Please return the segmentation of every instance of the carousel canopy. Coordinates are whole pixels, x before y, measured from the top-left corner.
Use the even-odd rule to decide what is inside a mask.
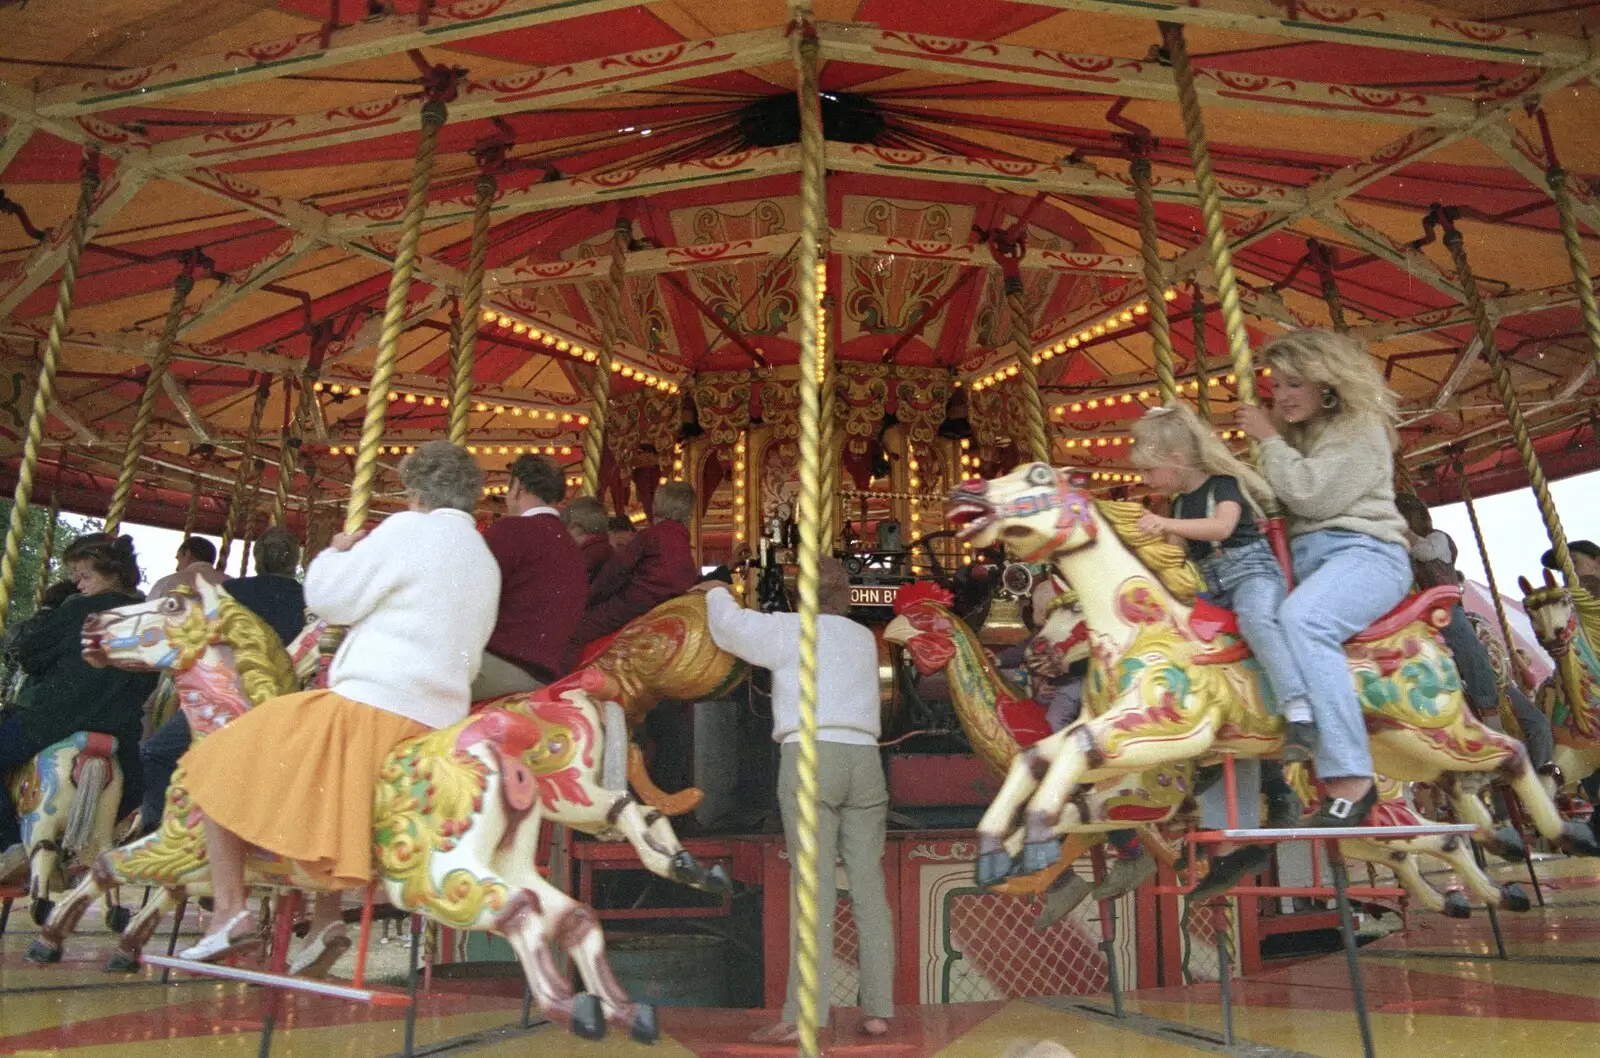
[[[21,434],[88,153],[99,175],[38,479],[82,511],[102,511],[180,275],[191,275],[129,516],[175,525],[196,473],[212,497],[227,490],[255,412],[270,490],[280,445],[300,443],[291,497],[338,497],[348,481],[426,99],[445,101],[382,461],[445,431],[453,333],[477,329],[469,440],[491,470],[528,449],[577,465],[610,285],[622,273],[611,417],[613,461],[664,460],[678,437],[792,418],[798,338],[799,124],[791,11],[776,0],[716,4],[693,0],[223,0],[182,9],[146,0],[0,2],[0,184],[0,337],[11,371],[8,430]],[[1222,0],[817,0],[827,177],[829,334],[848,406],[869,417],[968,422],[981,447],[1001,449],[1018,433],[1006,370],[1018,354],[1000,263],[1016,256],[1058,462],[1125,471],[1128,422],[1158,398],[1131,166],[1150,160],[1165,302],[1184,391],[1204,387],[1223,425],[1234,388],[1177,89],[1156,18],[1185,27],[1252,339],[1330,322],[1329,289],[1403,400],[1406,462],[1424,494],[1453,498],[1456,454],[1480,490],[1526,483],[1451,257],[1424,218],[1435,204],[1453,209],[1533,435],[1554,477],[1595,466],[1594,363],[1546,170],[1564,167],[1584,249],[1600,224],[1588,174],[1600,172],[1588,4]],[[492,177],[481,308],[468,319],[474,214],[482,176]]]

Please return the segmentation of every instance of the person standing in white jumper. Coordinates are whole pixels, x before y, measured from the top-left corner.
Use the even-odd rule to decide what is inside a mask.
[[[839,560],[824,557],[819,564],[819,614],[817,626],[818,812],[817,834],[819,979],[824,983],[819,1022],[828,1023],[827,989],[833,945],[833,912],[837,898],[834,867],[836,854],[843,860],[860,941],[861,1032],[878,1037],[887,1033],[893,1013],[894,952],[892,923],[882,868],[888,807],[887,785],[877,744],[880,731],[877,648],[871,630],[849,619],[849,576]],[[742,608],[725,588],[710,584],[707,591],[708,622],[713,639],[724,650],[772,672],[773,739],[781,744],[779,799],[791,864],[798,851],[799,617],[793,613],[760,613]],[[787,997],[781,1021],[752,1035],[754,1042],[783,1044],[797,1041],[798,945],[794,937],[796,878],[791,870],[791,937]]]

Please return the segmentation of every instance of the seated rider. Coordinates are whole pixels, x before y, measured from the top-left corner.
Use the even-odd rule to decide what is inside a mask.
[[[306,628],[305,592],[296,577],[300,558],[300,544],[289,531],[274,527],[263,532],[253,544],[256,576],[227,579],[221,585],[231,596],[267,623],[286,647]],[[164,809],[166,791],[178,761],[191,745],[191,734],[187,716],[182,709],[175,709],[170,717],[142,743],[139,752],[144,782],[144,792],[140,812],[140,834],[149,834],[159,827]],[[178,573],[157,583],[182,584],[189,571],[181,568]]]
[[[222,584],[226,574],[216,568],[217,549],[211,541],[203,537],[189,536],[180,544],[175,556],[175,571],[160,579],[151,586],[147,597],[154,598],[166,595],[179,584],[197,577],[202,577],[214,585]]]
[[[1573,540],[1568,545],[1569,556],[1580,584],[1595,600],[1600,600],[1600,546],[1587,539]],[[1544,553],[1541,559],[1542,566],[1557,573],[1562,573],[1553,548]]]
[[[1320,809],[1302,825],[1349,827],[1364,823],[1378,799],[1362,708],[1347,666],[1344,643],[1401,602],[1411,587],[1410,563],[1393,489],[1396,400],[1364,344],[1331,331],[1303,330],[1278,337],[1260,355],[1272,367],[1273,412],[1247,405],[1239,409],[1236,422],[1261,445],[1262,474],[1286,511],[1296,583],[1278,614],[1311,704],[1315,724],[1287,724],[1286,742],[1312,747],[1316,771],[1328,793]]]
[[[1209,600],[1235,612],[1241,634],[1261,668],[1267,706],[1285,717],[1289,730],[1312,724],[1312,713],[1304,680],[1277,617],[1288,591],[1283,572],[1260,524],[1262,509],[1273,499],[1271,489],[1259,475],[1234,456],[1192,410],[1179,402],[1149,410],[1133,427],[1135,441],[1132,458],[1153,490],[1174,493],[1172,518],[1145,512],[1138,528],[1182,544],[1205,577]],[[1225,843],[1214,846],[1207,887],[1223,892],[1245,875],[1265,868],[1270,850],[1258,844],[1237,848]],[[1240,757],[1235,768],[1240,827],[1259,827],[1260,761]],[[1227,825],[1225,784],[1214,783],[1201,794],[1202,825],[1210,829]],[[1309,760],[1309,749],[1301,740],[1285,739],[1284,760]]]
[[[116,759],[124,780],[119,818],[139,803],[143,783],[138,751],[143,719],[142,706],[157,682],[156,674],[90,666],[82,656],[82,629],[88,615],[141,601],[136,586],[140,578],[132,537],[94,533],[73,541],[61,559],[79,590],[20,631],[12,649],[27,679],[15,705],[0,722],[0,855],[0,882],[16,875],[26,864],[17,812],[5,779],[14,769],[28,765],[37,753],[79,732],[103,733],[117,738]]]
[[[388,516],[370,533],[338,534],[310,565],[305,582],[306,605],[323,620],[349,627],[330,668],[328,689],[296,693],[266,701],[196,743],[183,759],[191,798],[204,817],[215,909],[210,931],[181,957],[213,962],[254,941],[258,929],[245,900],[242,856],[250,845],[298,862],[332,892],[317,897],[307,942],[290,960],[290,972],[317,973],[347,946],[337,890],[366,887],[372,877],[372,797],[380,767],[397,742],[457,723],[469,714],[471,683],[495,624],[501,574],[472,516],[481,496],[482,472],[465,449],[441,440],[419,446],[399,467],[410,509]]]
[[[510,467],[505,516],[495,521],[483,535],[500,568],[499,608],[494,630],[471,692],[475,702],[536,690],[560,678],[567,672],[569,641],[584,609],[588,585],[578,547],[562,523],[556,505],[565,497],[565,474],[554,461],[538,455],[519,456]]]
[[[623,626],[667,600],[687,592],[700,578],[689,538],[689,523],[693,518],[695,495],[693,487],[683,482],[669,482],[659,486],[654,495],[652,524],[642,532],[633,534],[600,571],[589,588],[587,608],[572,640],[578,651],[592,641],[620,630]]]
[[[599,499],[589,496],[579,496],[568,502],[561,512],[562,520],[578,546],[585,564],[586,575],[590,585],[615,553],[608,532],[608,519],[604,506]]]
[[[1415,494],[1403,493],[1396,496],[1396,504],[1407,525],[1406,534],[1416,586],[1423,590],[1441,585],[1458,586],[1463,580],[1456,568],[1457,548],[1448,534],[1434,528],[1428,507]],[[1501,691],[1489,654],[1460,601],[1451,608],[1449,624],[1439,631],[1454,658],[1465,698],[1479,717],[1498,715]],[[1514,676],[1506,683],[1505,694],[1522,729],[1532,765],[1538,769],[1553,760],[1554,740],[1549,719],[1530,702],[1516,673],[1521,665],[1513,654],[1506,655]]]

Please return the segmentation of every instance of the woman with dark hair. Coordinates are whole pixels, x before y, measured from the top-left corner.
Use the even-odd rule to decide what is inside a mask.
[[[82,657],[81,633],[88,615],[142,600],[136,588],[141,577],[131,537],[95,533],[75,540],[63,554],[63,562],[78,591],[20,631],[13,652],[27,678],[15,708],[0,723],[0,776],[29,763],[37,753],[79,732],[99,732],[117,738],[116,757],[124,779],[120,816],[138,803],[142,792],[142,771],[138,756],[143,704],[156,685],[156,674],[89,666]],[[0,880],[17,869],[20,851],[20,826],[6,784],[0,781],[0,849],[6,850],[0,864]]]

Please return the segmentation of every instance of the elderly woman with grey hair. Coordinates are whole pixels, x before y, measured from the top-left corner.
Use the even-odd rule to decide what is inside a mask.
[[[468,715],[469,689],[496,620],[500,570],[475,525],[473,513],[481,492],[482,473],[467,451],[441,440],[420,446],[399,467],[410,509],[390,516],[369,533],[339,534],[310,565],[305,580],[306,607],[331,623],[349,628],[331,665],[328,687],[269,700],[203,739],[183,759],[191,797],[203,813],[216,908],[211,931],[183,954],[184,958],[214,961],[254,942],[258,929],[245,902],[241,859],[248,844],[296,861],[331,890],[360,888],[371,880],[371,794],[382,760],[402,739],[449,726]],[[291,960],[291,972],[323,972],[348,945],[335,896],[318,900],[307,942]]]

